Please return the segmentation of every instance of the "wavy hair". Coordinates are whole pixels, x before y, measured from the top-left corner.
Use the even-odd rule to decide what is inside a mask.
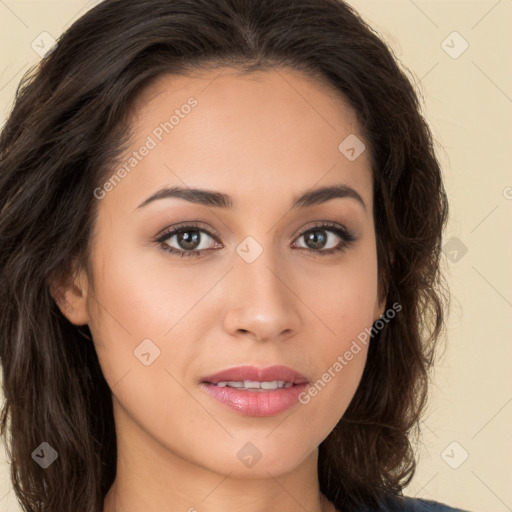
[[[234,66],[243,73],[287,67],[306,72],[312,79],[334,88],[354,109],[372,157],[375,223],[380,297],[389,305],[399,303],[403,310],[372,337],[362,380],[344,416],[319,447],[318,472],[321,492],[340,509],[350,512],[363,505],[374,507],[401,497],[416,468],[413,440],[420,432],[420,420],[427,403],[430,374],[445,325],[445,304],[448,296],[440,266],[442,231],[447,220],[448,204],[431,132],[421,112],[421,104],[412,82],[390,49],[350,6],[338,0],[105,0],[83,15],[59,39],[55,49],[25,74],[16,92],[15,102],[0,137],[0,353],[4,401],[0,419],[0,430],[8,450],[13,488],[25,512],[98,512],[115,477],[117,452],[111,394],[100,367],[87,326],[75,327],[61,313],[48,288],[53,275],[69,273],[75,260],[87,266],[92,232],[98,204],[93,192],[104,180],[129,137],[129,121],[135,98],[158,76]],[[44,470],[32,460],[31,453],[44,441],[58,448],[58,462]]]

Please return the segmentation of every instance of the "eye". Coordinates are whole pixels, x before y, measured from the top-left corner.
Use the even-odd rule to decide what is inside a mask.
[[[217,242],[217,238],[204,228],[200,228],[197,224],[193,223],[183,226],[175,227],[163,233],[156,241],[161,244],[163,249],[173,254],[181,256],[199,256],[204,251],[212,248],[208,242],[208,238],[212,239]]]
[[[351,231],[343,227],[333,223],[324,223],[310,228],[299,236],[297,240],[304,240],[306,245],[297,247],[300,249],[304,249],[320,255],[328,255],[338,251],[346,250],[356,239],[355,234]],[[341,239],[341,242],[336,242],[336,238]]]
[[[223,247],[216,236],[206,229],[201,227],[196,223],[191,223],[186,225],[178,226],[167,230],[157,238],[156,242],[160,244],[163,250],[181,257],[199,256],[206,251]],[[305,246],[297,245],[295,241],[292,247],[322,255],[327,255],[347,249],[356,239],[355,233],[335,223],[323,223],[312,227],[302,233],[296,240],[305,240]],[[342,240],[336,242],[336,238]]]

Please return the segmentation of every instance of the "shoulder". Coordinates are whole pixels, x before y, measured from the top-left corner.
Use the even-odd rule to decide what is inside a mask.
[[[445,504],[435,501],[422,498],[416,498],[404,496],[388,496],[390,495],[384,497],[377,509],[366,506],[358,510],[358,512],[469,512],[471,511],[451,507]]]
[[[400,510],[403,510],[403,512],[470,512],[465,510],[454,508],[442,503],[435,501],[420,498],[404,497],[399,500],[401,506]]]

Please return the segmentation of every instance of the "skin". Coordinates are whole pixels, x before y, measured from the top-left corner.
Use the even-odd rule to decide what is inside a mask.
[[[192,96],[199,102],[126,177],[98,202],[98,216],[91,244],[90,273],[79,268],[75,277],[60,283],[59,306],[74,325],[89,325],[104,375],[112,391],[118,446],[117,477],[105,500],[104,512],[163,511],[217,512],[334,511],[334,507],[320,494],[317,470],[318,448],[345,412],[359,384],[367,356],[366,346],[306,405],[299,404],[270,418],[245,416],[212,399],[198,386],[198,378],[245,363],[257,366],[287,365],[315,382],[385,310],[377,298],[377,265],[370,157],[367,150],[351,162],[337,148],[349,134],[360,134],[353,110],[333,91],[294,69],[278,69],[241,77],[235,69],[226,68],[189,76],[161,76],[137,100],[132,121],[133,135],[127,157],[142,146],[154,129]],[[193,220],[219,238],[220,244],[200,230],[202,256],[182,257],[168,253],[155,239],[165,228]],[[232,210],[203,206],[177,198],[157,200],[140,209],[136,207],[162,187],[175,185],[210,189],[231,195],[235,204]],[[357,239],[342,251],[322,256],[302,234],[321,222],[332,222],[354,231]],[[344,183],[358,192],[366,206],[351,198],[336,198],[322,204],[291,210],[291,200],[311,188]],[[264,250],[251,264],[242,259],[235,249],[248,235],[254,238]],[[148,367],[141,363],[133,352],[148,337],[161,353]],[[263,454],[254,467],[245,467],[236,454],[249,441]],[[335,232],[323,231],[326,248],[345,243]],[[166,242],[177,250],[188,250],[173,237]]]

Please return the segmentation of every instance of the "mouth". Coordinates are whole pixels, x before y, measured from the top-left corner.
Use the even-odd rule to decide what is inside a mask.
[[[299,396],[307,387],[309,382],[305,376],[294,370],[284,366],[274,366],[266,368],[257,368],[253,366],[241,366],[219,372],[213,375],[200,379],[200,387],[219,403],[228,407],[242,414],[250,416],[272,416],[280,413],[296,404]]]
[[[256,381],[247,380],[243,381],[220,381],[216,383],[206,381],[203,383],[212,385],[218,387],[228,387],[246,390],[249,391],[260,392],[264,391],[288,388],[294,385],[294,383],[286,381],[262,381],[264,382]]]
[[[253,390],[271,390],[284,388],[288,388],[294,385],[308,383],[308,379],[304,375],[297,371],[285,366],[279,365],[264,368],[260,368],[250,365],[244,365],[224,370],[209,376],[202,378],[201,382],[218,386],[219,387],[228,387],[241,388]]]

